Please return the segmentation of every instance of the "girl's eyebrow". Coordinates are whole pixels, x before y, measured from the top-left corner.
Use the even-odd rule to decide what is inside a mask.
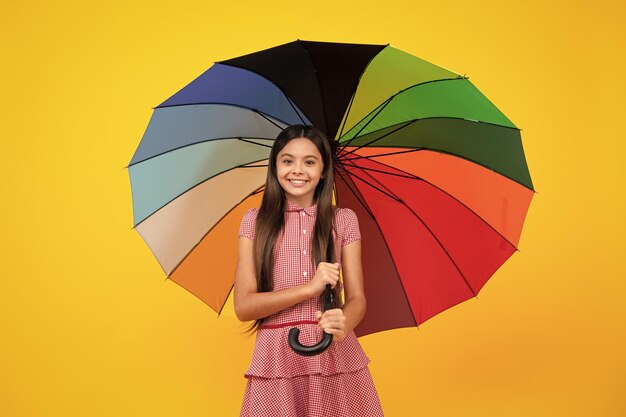
[[[293,158],[296,158],[292,155],[287,153],[280,155],[280,157],[285,157],[285,156]],[[304,156],[304,158],[310,158],[319,159],[314,155],[306,155],[308,156]]]

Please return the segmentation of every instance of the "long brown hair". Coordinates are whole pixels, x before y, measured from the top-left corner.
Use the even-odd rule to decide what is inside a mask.
[[[273,270],[274,262],[273,251],[277,237],[284,228],[286,199],[284,192],[277,178],[276,160],[279,153],[291,140],[298,138],[307,138],[315,145],[322,157],[323,167],[323,172],[314,194],[314,200],[317,205],[317,214],[312,241],[312,249],[311,258],[315,266],[322,262],[335,262],[335,251],[333,237],[333,230],[336,234],[334,222],[334,209],[332,205],[332,196],[334,180],[333,173],[333,156],[330,144],[323,132],[313,126],[293,125],[284,129],[277,137],[270,152],[266,183],[262,202],[256,220],[254,242],[254,256],[257,287],[257,292],[268,292],[273,290]],[[335,307],[341,307],[340,285],[336,285],[334,290]],[[267,318],[260,318],[253,323],[249,331],[255,331]]]

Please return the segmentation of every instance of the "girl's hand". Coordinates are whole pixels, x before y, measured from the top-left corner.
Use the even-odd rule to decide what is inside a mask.
[[[339,342],[343,341],[346,335],[345,332],[345,322],[346,320],[342,309],[330,309],[323,313],[319,311],[316,312],[316,317],[318,321],[318,329],[322,330],[325,332],[333,335],[333,340]]]
[[[340,276],[339,271],[339,263],[332,263],[320,262],[313,278],[306,285],[309,287],[313,297],[319,296],[325,289],[327,284],[330,284],[333,289],[338,281]]]

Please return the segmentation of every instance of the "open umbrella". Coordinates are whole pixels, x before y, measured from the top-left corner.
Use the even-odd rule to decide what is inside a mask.
[[[169,278],[190,291],[219,313],[233,287],[234,263],[224,266],[222,248],[235,252],[237,231],[242,214],[250,207],[258,207],[265,180],[269,150],[276,135],[287,125],[298,123],[315,125],[326,133],[334,149],[336,204],[356,211],[364,237],[362,244],[364,280],[369,309],[354,333],[359,336],[390,329],[414,326],[477,294],[489,278],[516,251],[527,210],[534,192],[521,143],[520,130],[465,77],[389,46],[298,41],[217,63],[155,109],[146,131],[128,167],[131,180],[135,229],[141,234]]]

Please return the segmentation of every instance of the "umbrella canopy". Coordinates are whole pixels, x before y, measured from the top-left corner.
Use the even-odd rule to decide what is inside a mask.
[[[522,146],[520,130],[471,83],[469,79],[387,45],[369,45],[298,41],[217,63],[155,109],[145,133],[128,167],[131,180],[135,227],[155,255],[167,276],[220,312],[234,284],[233,265],[225,265],[218,249],[231,242],[234,251],[240,219],[247,208],[259,206],[266,176],[269,151],[277,134],[289,124],[312,124],[325,132],[335,152],[335,198],[338,205],[355,210],[361,225],[365,291],[368,302],[367,313],[355,331],[359,336],[379,331],[419,325],[440,312],[474,296],[501,265],[516,251],[527,210],[534,192]]]

